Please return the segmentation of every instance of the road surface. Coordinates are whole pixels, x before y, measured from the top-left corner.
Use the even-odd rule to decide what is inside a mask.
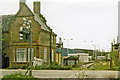
[[[81,70],[33,70],[33,76],[37,77],[38,78],[79,78],[77,77],[82,78],[115,78],[119,77],[120,73],[120,71],[107,71],[103,70],[105,71],[101,70],[85,70],[87,71]],[[13,74],[19,72],[23,73],[24,75],[26,71],[27,70],[23,70],[21,69],[15,70],[1,69],[0,72],[1,76],[0,74],[0,77],[2,77],[9,74]]]

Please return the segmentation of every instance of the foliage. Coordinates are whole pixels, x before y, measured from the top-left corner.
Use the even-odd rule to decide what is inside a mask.
[[[19,66],[16,66],[12,67],[8,67],[8,69],[28,69],[28,67],[27,66],[17,67]]]
[[[43,70],[41,69],[48,70],[71,70],[73,68],[69,66],[65,66],[63,67],[58,64],[59,63],[54,63],[51,65],[46,65],[46,64],[39,66],[36,65],[34,69],[39,70]]]
[[[118,67],[119,66],[116,66],[113,62],[113,66],[114,67],[110,68],[110,61],[104,62],[106,61],[101,61],[99,62],[94,64],[90,69],[91,70],[115,70],[116,71],[120,70]]]
[[[52,65],[50,65],[44,64],[39,66],[37,65],[32,69],[39,70],[71,70],[73,68],[69,66],[66,66],[62,67],[62,66],[55,62],[56,63],[52,63]],[[15,66],[16,67],[8,67],[8,69],[28,69],[28,67],[26,66],[19,67]]]
[[[120,67],[120,63],[119,59],[118,50],[113,50],[115,51],[111,51],[110,54],[111,56],[112,54],[113,63],[114,61],[115,66]]]
[[[19,80],[17,79],[22,78],[23,79],[24,78],[24,80],[25,80],[25,78],[35,78],[32,76],[27,76],[20,73],[14,73],[16,74],[12,74],[3,76],[2,80]],[[26,79],[26,80],[27,80],[28,79]]]
[[[8,69],[17,69],[21,68],[16,66],[14,67],[8,67]]]

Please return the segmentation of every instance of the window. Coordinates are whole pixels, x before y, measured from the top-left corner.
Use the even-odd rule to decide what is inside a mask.
[[[20,27],[20,31],[24,30],[23,29],[23,27]]]
[[[54,36],[52,36],[52,43],[54,43]]]
[[[15,62],[15,48],[13,48],[13,62]]]
[[[23,34],[20,34],[20,38],[22,41],[23,37]],[[23,29],[23,27],[20,27],[20,31],[24,30]]]
[[[44,49],[44,62],[47,62],[47,49]]]
[[[52,50],[52,63],[54,60],[54,50]]]
[[[26,48],[17,48],[17,62],[26,62]]]
[[[31,59],[33,62],[34,57],[33,48],[31,48],[32,56],[31,54]],[[30,47],[28,50],[28,63],[30,60]]]

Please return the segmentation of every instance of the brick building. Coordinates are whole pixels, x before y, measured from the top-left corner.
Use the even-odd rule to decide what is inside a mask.
[[[51,51],[52,57],[52,61],[54,61],[56,60],[55,55],[56,57],[56,37],[57,35],[53,32],[52,31],[51,38],[51,42],[50,39],[51,28],[47,26],[46,21],[46,20],[40,12],[40,2],[34,2],[33,6],[34,8],[33,13],[27,5],[24,0],[20,0],[19,4],[19,11],[14,15],[4,15],[0,16],[1,20],[2,20],[1,23],[3,28],[2,29],[2,34],[4,38],[3,44],[5,47],[3,51],[3,53],[6,53],[5,57],[8,57],[9,59],[9,65],[10,67],[17,66],[21,67],[22,66],[26,66],[29,62],[30,43],[29,42],[25,42],[21,36],[23,35],[19,33],[19,30],[21,30],[23,25],[23,18],[26,18],[26,20],[31,20],[32,34],[32,58],[35,57],[41,59],[42,59],[45,64],[49,64],[50,62],[50,41],[52,45]]]

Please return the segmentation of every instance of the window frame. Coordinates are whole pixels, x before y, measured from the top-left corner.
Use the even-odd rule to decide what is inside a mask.
[[[48,52],[46,48],[44,50],[44,62],[47,62],[47,52]]]
[[[52,62],[54,62],[54,50],[52,50]]]
[[[28,55],[26,55],[27,51],[26,48],[17,48],[16,51],[16,62],[18,63],[23,62],[27,62],[26,56]],[[20,55],[21,53],[24,54],[24,58],[20,59]],[[23,51],[17,51],[20,49],[24,49],[24,53],[21,52]]]

